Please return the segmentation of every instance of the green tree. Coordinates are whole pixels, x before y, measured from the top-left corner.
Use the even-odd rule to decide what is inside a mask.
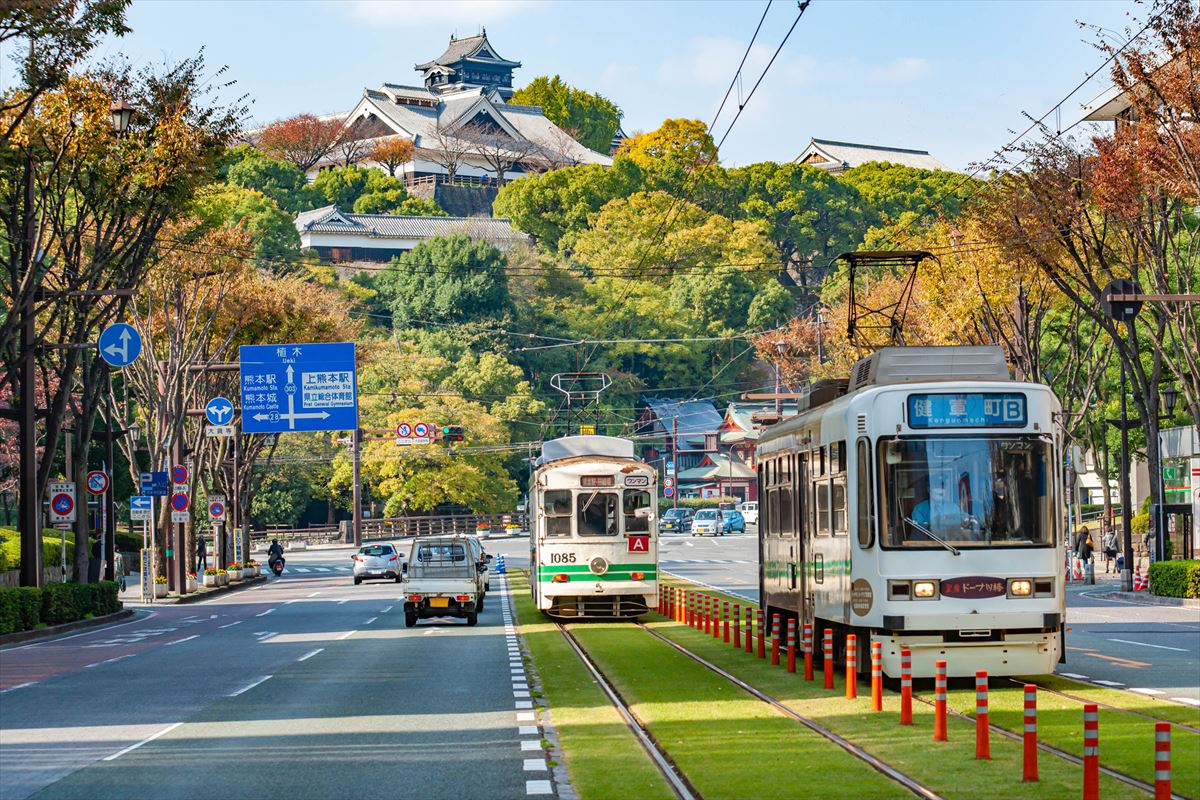
[[[717,163],[717,148],[705,124],[699,120],[681,119],[666,119],[658,129],[625,140],[620,152],[626,155],[643,168],[650,168],[658,161],[671,161],[681,164],[689,170]]]
[[[396,204],[407,198],[407,193],[402,182],[377,169],[352,165],[318,172],[311,185],[313,192],[327,204],[332,204],[345,211],[353,210],[357,201],[363,196],[378,194],[388,194]]]
[[[222,173],[227,183],[247,189],[255,190],[275,201],[279,208],[293,214],[316,206],[318,198],[310,189],[303,173],[290,162],[275,159],[248,145],[240,145],[228,151]]]
[[[362,194],[353,204],[353,212],[361,214],[387,214],[405,216],[450,216],[435,202],[424,198],[410,197],[402,188]]]
[[[978,189],[979,180],[948,171],[922,169],[884,162],[871,162],[848,170],[837,179],[856,189],[868,206],[872,225],[890,225],[899,221],[906,215],[930,216],[938,213],[949,218],[959,217],[964,200]]]
[[[192,211],[207,225],[215,227],[236,227],[244,229],[254,242],[257,258],[273,271],[286,271],[288,263],[295,261],[299,254],[300,240],[291,216],[280,209],[276,202],[259,191],[226,184],[212,184],[200,190],[192,203]]]
[[[609,152],[611,142],[619,127],[623,113],[614,103],[601,95],[574,88],[561,79],[557,74],[552,77],[540,76],[514,93],[511,103],[540,106],[547,118],[589,149],[603,153]]]
[[[505,273],[506,259],[497,248],[484,242],[474,241],[464,234],[430,239],[392,261],[391,267],[377,278],[375,288],[390,306],[395,324],[401,327],[420,320],[435,320],[446,323],[503,318],[512,306]]]

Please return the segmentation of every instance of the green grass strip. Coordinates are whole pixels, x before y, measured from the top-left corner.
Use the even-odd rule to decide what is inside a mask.
[[[727,681],[628,623],[591,623],[571,626],[574,633],[655,737],[706,800],[757,798],[911,798],[912,794],[835,745],[780,714]]]
[[[581,800],[607,800],[618,797],[635,797],[647,800],[672,800],[674,796],[667,783],[571,648],[552,623],[534,608],[525,573],[509,572],[509,578],[516,624],[532,658],[566,764],[572,785]]]
[[[1107,704],[1126,710],[1148,715],[1160,720],[1200,728],[1200,709],[1158,700],[1148,696],[1130,692],[1096,686],[1055,675],[1040,675],[1038,676],[1018,676],[1013,679],[1023,683],[1032,683],[1045,688],[1071,694],[1091,702]]]
[[[1022,784],[1023,744],[994,734],[991,739],[991,761],[974,759],[974,722],[952,717],[948,719],[949,743],[932,742],[933,708],[914,701],[912,727],[898,725],[899,694],[884,690],[882,713],[870,712],[870,687],[863,681],[858,685],[859,699],[848,702],[844,696],[844,669],[837,669],[834,691],[823,690],[818,637],[815,680],[810,683],[803,680],[802,656],[798,655],[797,673],[790,674],[781,666],[771,667],[768,659],[760,660],[690,627],[667,621],[657,615],[649,615],[650,627],[733,674],[805,716],[836,732],[946,797],[967,800],[1013,796],[1025,798],[1078,797],[1082,790],[1082,768],[1044,752],[1039,754],[1039,783]],[[1148,795],[1103,774],[1100,781],[1101,797],[1144,797]],[[1101,762],[1113,766],[1106,756],[1104,726],[1101,722]],[[1073,753],[1082,747],[1063,748]],[[973,689],[969,691],[973,715]],[[704,591],[725,598],[720,592]]]
[[[1100,764],[1151,784],[1154,782],[1154,721],[1102,707],[1099,712]],[[1039,693],[1037,700],[1038,740],[1082,757],[1083,702],[1047,693]],[[1189,797],[1200,797],[1200,735],[1175,728],[1172,732],[1172,775],[1174,792]],[[1014,731],[1023,730],[1023,689],[1019,687],[993,687],[989,689],[989,722]],[[949,691],[948,700],[951,708],[974,716],[975,692],[971,689]],[[1126,793],[1134,790],[1126,786]]]

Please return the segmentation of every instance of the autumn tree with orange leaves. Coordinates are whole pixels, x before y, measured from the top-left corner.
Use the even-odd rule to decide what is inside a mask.
[[[258,138],[258,147],[270,155],[293,164],[302,172],[306,172],[331,153],[338,145],[342,135],[343,123],[337,119],[322,119],[310,114],[302,114],[272,123],[262,130]]]

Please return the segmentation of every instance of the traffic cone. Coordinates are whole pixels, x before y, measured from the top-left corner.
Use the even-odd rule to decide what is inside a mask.
[[[502,554],[498,554],[495,559],[494,568],[496,574],[506,574],[506,569],[505,556]]]

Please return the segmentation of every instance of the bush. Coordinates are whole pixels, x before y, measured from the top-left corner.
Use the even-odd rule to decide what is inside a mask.
[[[0,571],[19,569],[21,556],[20,534],[13,528],[0,528]],[[43,548],[43,566],[58,566],[61,555],[61,531],[54,529],[44,529],[42,538]],[[67,555],[68,568],[73,562],[74,531],[66,531]]]
[[[41,589],[34,587],[0,587],[0,634],[32,629],[39,624],[41,604]]]
[[[40,624],[54,625],[114,613],[122,608],[118,598],[118,584],[114,582],[102,582],[97,584],[55,583],[41,588],[31,587],[0,587],[0,634],[33,629]]]
[[[716,497],[712,498],[680,498],[677,505],[682,508],[687,508],[694,511],[706,508],[718,508],[720,503],[730,503],[735,505],[740,501],[735,497]],[[660,511],[663,511],[674,506],[673,498],[663,498],[659,497]]]
[[[1157,596],[1188,598],[1200,598],[1200,560],[1160,560],[1151,564],[1149,569],[1150,591]]]
[[[1149,531],[1149,513],[1141,513],[1131,518],[1131,530],[1133,534],[1143,535]]]

